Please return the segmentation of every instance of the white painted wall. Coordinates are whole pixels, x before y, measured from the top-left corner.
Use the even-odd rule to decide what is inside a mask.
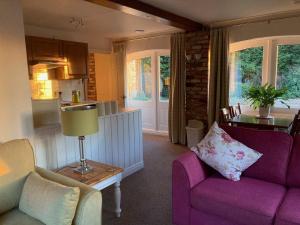
[[[0,5],[0,82],[0,143],[8,140],[17,138],[30,137],[33,131],[32,120],[32,115],[31,98],[29,86],[29,81],[26,56],[25,38],[24,34],[23,17],[21,4],[19,0],[1,0]]]
[[[152,37],[139,39],[135,40],[129,40],[127,43],[127,49],[126,47],[127,53],[130,53],[137,52],[141,51],[159,49],[170,49],[170,36],[168,35],[164,35],[162,36]]]
[[[60,30],[41,27],[25,24],[25,31],[26,35],[36,36],[40,37],[55,38],[57,39],[73,41],[82,42],[88,43],[90,52],[111,52],[112,47],[111,40],[107,38],[105,38],[100,35],[96,34],[86,33],[71,31]]]
[[[230,41],[232,42],[236,42],[255,38],[266,37],[277,36],[296,35],[300,35],[300,17],[296,17],[294,18],[290,18],[278,20],[273,20],[269,22],[271,23],[266,22],[262,22],[252,23],[236,26],[229,28],[230,36]]]

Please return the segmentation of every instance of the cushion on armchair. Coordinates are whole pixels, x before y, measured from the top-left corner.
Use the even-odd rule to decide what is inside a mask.
[[[45,179],[35,172],[31,172],[26,181],[24,185],[19,205],[19,209],[23,212],[32,217],[39,220],[47,225],[71,225],[74,217],[79,198],[80,193],[80,189],[77,187],[68,187]]]
[[[28,140],[22,139],[18,140],[15,140],[0,144],[0,214],[4,213],[18,206],[24,183],[29,173],[34,170],[34,158],[32,148]]]

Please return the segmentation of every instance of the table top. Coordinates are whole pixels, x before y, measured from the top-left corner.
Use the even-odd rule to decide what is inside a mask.
[[[292,118],[286,117],[281,117],[274,115],[267,119],[265,118],[260,118],[255,115],[251,115],[241,114],[229,120],[230,123],[236,124],[247,125],[268,127],[279,128],[284,128],[286,129],[292,124],[293,120]]]
[[[92,186],[105,180],[109,178],[119,174],[123,172],[123,169],[118,167],[89,160],[87,160],[88,165],[92,167],[93,167],[93,171],[87,174],[81,175],[83,174],[76,173],[72,170],[80,165],[78,164],[80,163],[74,163],[59,169],[55,170],[56,173],[63,175],[76,180],[85,184]]]

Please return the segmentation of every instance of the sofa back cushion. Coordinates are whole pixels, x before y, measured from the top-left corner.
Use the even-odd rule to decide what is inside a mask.
[[[0,214],[18,206],[20,197],[24,183],[28,174],[34,170],[34,157],[32,148],[28,140],[15,140],[1,144],[0,145]]]
[[[289,166],[287,178],[287,182],[288,186],[300,188],[300,135],[296,135],[294,138],[292,153]]]
[[[256,178],[275,183],[282,184],[286,184],[286,177],[288,166],[293,140],[291,136],[286,133],[273,131],[267,131],[238,127],[226,126],[221,127],[233,138],[241,142],[247,146],[263,154],[263,156],[254,164],[247,169],[243,174],[244,176]]]

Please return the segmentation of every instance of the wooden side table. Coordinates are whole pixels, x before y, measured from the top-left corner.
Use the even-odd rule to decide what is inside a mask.
[[[122,179],[122,175],[123,169],[118,167],[97,162],[89,160],[86,162],[93,168],[93,172],[83,175],[73,172],[73,169],[80,165],[78,163],[74,163],[59,169],[55,170],[56,173],[66,176],[88,185],[100,191],[109,186],[114,184],[115,204],[116,207],[115,212],[117,217],[120,217],[121,213],[121,196],[120,183]]]

